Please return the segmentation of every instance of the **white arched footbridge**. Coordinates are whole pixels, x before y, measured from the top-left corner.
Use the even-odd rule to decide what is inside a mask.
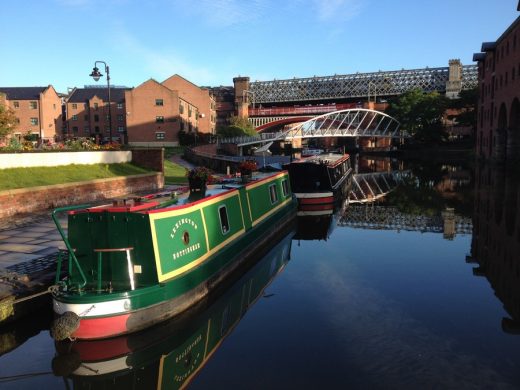
[[[382,112],[368,109],[357,108],[337,111],[324,114],[294,125],[287,130],[274,133],[260,133],[256,136],[248,137],[233,137],[221,139],[219,143],[232,143],[241,146],[277,141],[287,141],[300,138],[343,137],[367,137],[390,138],[407,138],[410,136],[404,131],[400,130],[400,123],[392,117]]]

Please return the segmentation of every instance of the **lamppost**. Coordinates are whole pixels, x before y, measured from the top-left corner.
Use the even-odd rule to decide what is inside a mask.
[[[110,83],[109,66],[103,61],[95,61],[95,65],[92,72],[89,76],[93,77],[96,82],[104,75],[98,70],[97,64],[100,63],[104,65],[106,74],[108,94],[108,111],[109,133],[109,143],[112,144],[112,127],[111,106],[111,102]]]

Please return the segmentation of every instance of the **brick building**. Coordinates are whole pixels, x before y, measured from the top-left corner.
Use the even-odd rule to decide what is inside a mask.
[[[66,103],[66,118],[65,137],[96,137],[101,140],[108,140],[109,136],[109,123],[108,88],[93,88],[76,88],[70,93]],[[110,87],[110,106],[112,130],[112,137],[114,141],[124,142],[126,131],[126,120],[125,91],[129,88],[117,87]]]
[[[480,53],[474,53],[473,60],[478,62],[479,74],[479,96],[476,150],[477,156],[486,159],[492,159],[498,161],[520,161],[520,156],[520,16],[516,19],[495,42],[483,42]],[[516,10],[520,10],[520,1]]]
[[[0,87],[0,93],[2,96],[2,103],[13,110],[18,120],[17,127],[14,132],[14,136],[20,139],[25,135],[32,134],[36,138],[47,140],[54,140],[57,135],[59,135],[62,128],[63,119],[62,114],[62,101],[52,85],[45,87]]]
[[[197,107],[198,131],[204,133],[215,134],[216,120],[216,116],[215,112],[216,106],[215,101],[209,89],[204,87],[199,87],[180,76],[176,74],[162,82],[163,85],[171,90],[178,91],[179,97],[180,98],[190,102],[192,104]]]
[[[215,122],[216,128],[223,127],[229,125],[229,120],[232,115],[235,115],[235,90],[233,86],[222,86],[210,88],[211,93],[215,100]]]
[[[215,133],[215,103],[212,96],[207,88],[200,88],[178,75],[173,75],[162,83],[151,79],[132,89],[125,92],[127,130],[128,136],[128,143],[135,146],[175,146],[179,144],[178,134],[181,130],[190,133],[200,132],[205,133]]]

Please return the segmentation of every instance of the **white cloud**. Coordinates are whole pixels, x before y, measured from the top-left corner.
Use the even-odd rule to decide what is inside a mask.
[[[138,66],[144,67],[152,75],[150,76],[160,82],[174,74],[178,74],[198,85],[211,85],[215,80],[215,75],[207,68],[198,66],[185,60],[182,54],[170,49],[162,47],[159,52],[146,47],[130,33],[120,27],[114,35],[115,45],[126,56],[130,58],[135,58]]]
[[[189,0],[174,0],[173,3],[180,12],[184,12],[202,20],[210,25],[214,27],[229,27],[234,25],[238,25],[250,22],[264,15],[267,7],[267,0],[201,0],[197,1]]]
[[[352,19],[360,13],[362,6],[361,0],[313,0],[314,7],[316,8],[318,19],[325,22],[330,21],[344,21]]]

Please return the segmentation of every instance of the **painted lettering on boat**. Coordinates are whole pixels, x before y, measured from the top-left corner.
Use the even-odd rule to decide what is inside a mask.
[[[174,240],[175,236],[179,229],[183,225],[188,224],[194,228],[197,231],[198,227],[196,223],[190,218],[181,218],[180,220],[176,222],[171,231],[170,236]]]
[[[181,257],[198,249],[200,249],[201,246],[200,243],[197,243],[175,253],[173,253],[172,258],[173,256],[173,260],[179,259]]]

